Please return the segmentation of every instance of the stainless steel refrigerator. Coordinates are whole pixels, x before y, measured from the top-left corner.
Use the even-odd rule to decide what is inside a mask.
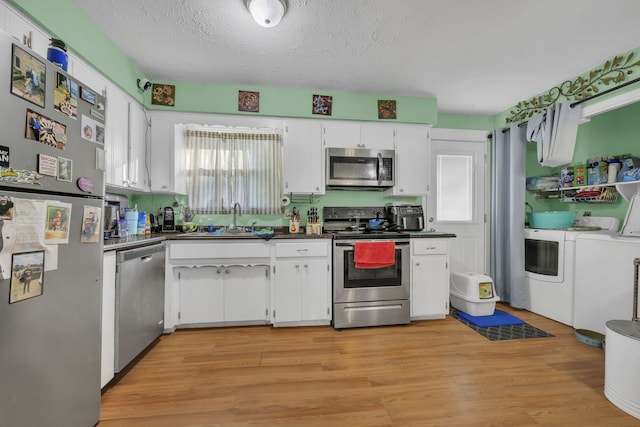
[[[0,32],[0,78],[7,83],[0,93],[0,219],[2,277],[0,281],[0,425],[16,427],[46,426],[86,427],[98,424],[100,407],[100,381],[102,254],[103,249],[101,215],[104,193],[104,125],[106,101],[101,94],[84,85],[16,40]]]

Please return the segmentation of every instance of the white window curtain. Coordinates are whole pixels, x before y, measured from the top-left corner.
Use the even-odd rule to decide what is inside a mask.
[[[232,212],[235,203],[239,203],[243,213],[254,214],[276,214],[280,212],[280,201],[282,185],[282,137],[275,129],[244,130],[197,126],[185,126],[186,164],[186,177],[190,208],[196,213],[205,214],[226,214]]]

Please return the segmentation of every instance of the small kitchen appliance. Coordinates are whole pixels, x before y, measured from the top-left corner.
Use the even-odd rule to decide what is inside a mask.
[[[174,209],[171,207],[164,207],[162,217],[163,218],[162,223],[162,232],[176,232],[175,222]]]
[[[385,209],[386,217],[393,228],[402,231],[421,231],[424,227],[424,215],[422,205],[394,204],[388,204]]]

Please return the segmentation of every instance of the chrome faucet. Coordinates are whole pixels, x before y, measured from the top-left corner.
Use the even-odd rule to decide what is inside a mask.
[[[241,208],[239,203],[237,202],[235,202],[233,206],[233,223],[231,227],[232,230],[236,230],[237,228],[237,215],[241,215]]]

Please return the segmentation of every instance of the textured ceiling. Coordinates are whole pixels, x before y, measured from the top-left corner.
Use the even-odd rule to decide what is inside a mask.
[[[288,10],[279,26],[272,28],[259,27],[252,19],[243,0],[74,0],[78,5],[151,80],[168,80],[372,93],[402,96],[437,97],[440,112],[495,114],[603,63],[612,56],[640,47],[640,1],[636,0],[368,0],[287,0]]]

